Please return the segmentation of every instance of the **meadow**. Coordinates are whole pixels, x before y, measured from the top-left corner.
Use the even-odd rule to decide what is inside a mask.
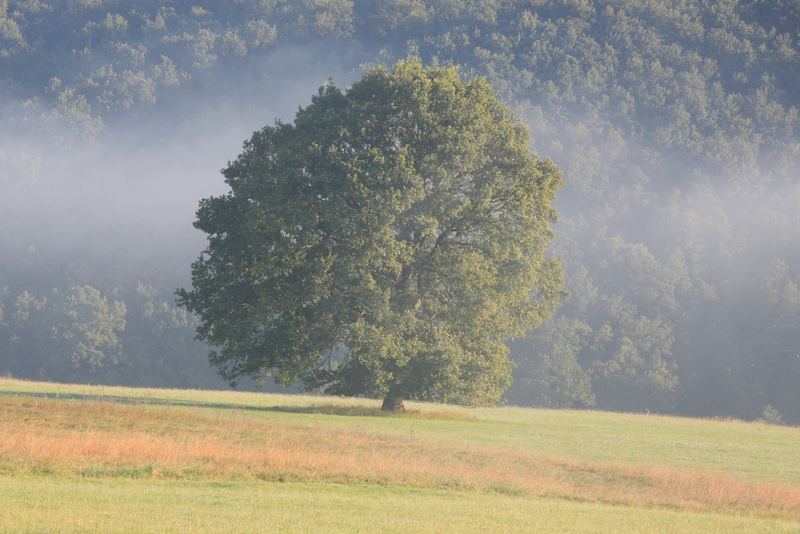
[[[645,531],[800,532],[800,428],[744,422],[585,411],[458,407],[410,402],[406,414],[382,414],[378,400],[210,391],[138,389],[54,384],[0,379],[0,510],[0,531],[249,531],[259,528],[275,531],[408,532],[562,531],[583,532]]]

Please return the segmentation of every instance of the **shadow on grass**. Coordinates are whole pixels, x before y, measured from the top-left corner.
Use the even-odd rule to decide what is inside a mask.
[[[416,410],[408,410],[401,412],[393,412],[383,411],[378,407],[337,405],[333,404],[314,404],[306,406],[258,406],[243,404],[174,399],[153,397],[145,397],[114,395],[103,395],[72,393],[34,392],[0,391],[0,397],[25,397],[60,400],[74,400],[110,402],[122,404],[139,405],[167,406],[263,412],[270,412],[304,414],[315,414],[360,417],[386,417],[468,421],[477,419],[469,414],[453,412],[431,412]]]

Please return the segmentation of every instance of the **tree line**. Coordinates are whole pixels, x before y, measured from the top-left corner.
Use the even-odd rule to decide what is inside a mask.
[[[195,318],[185,310],[176,307],[171,293],[140,283],[133,288],[105,293],[90,285],[17,292],[4,289],[0,294],[0,373],[31,379],[140,386],[179,387],[221,387],[225,385],[208,363],[206,346],[194,339]]]

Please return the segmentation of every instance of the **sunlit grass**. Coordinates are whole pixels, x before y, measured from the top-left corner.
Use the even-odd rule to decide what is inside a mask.
[[[440,407],[423,406],[419,413],[394,417],[372,412],[375,408],[356,400],[351,406],[342,399],[314,398],[312,403],[256,409],[246,404],[209,408],[210,400],[196,406],[124,401],[67,399],[20,395],[0,396],[0,472],[15,476],[99,477],[247,481],[259,480],[340,483],[368,483],[425,488],[447,488],[535,496],[554,496],[587,501],[644,506],[666,506],[680,509],[766,513],[781,517],[800,518],[800,487],[782,483],[743,480],[733,474],[712,470],[690,470],[625,460],[591,461],[566,454],[554,455],[531,449],[492,444],[485,425],[491,412],[469,411],[473,416]],[[440,439],[424,433],[380,432],[370,422],[451,426],[472,430],[483,439]],[[330,424],[331,420],[344,421],[350,425]]]
[[[268,524],[273,531],[496,532],[564,531],[585,532],[655,531],[800,532],[800,429],[751,423],[581,411],[504,408],[468,408],[412,402],[408,414],[385,414],[375,400],[312,396],[268,395],[255,393],[116,388],[38,383],[0,378],[0,531],[253,531]]]
[[[25,532],[165,532],[170,533],[199,532],[379,532],[383,533],[548,532],[596,533],[601,532],[653,532],[666,533],[711,532],[740,533],[796,532],[799,523],[782,519],[742,515],[631,507],[493,493],[469,492],[353,484],[227,482],[57,478],[53,477],[0,477],[0,531]]]
[[[213,411],[224,408],[248,412],[253,418],[330,429],[355,430],[378,434],[429,439],[461,445],[465,444],[586,461],[607,463],[622,462],[692,471],[721,473],[754,482],[774,482],[800,486],[800,428],[771,426],[758,423],[588,411],[526,409],[510,407],[473,409],[426,403],[407,403],[412,413],[406,416],[386,415],[379,411],[379,401],[367,399],[263,394],[250,392],[147,389],[69,385],[30,382],[0,378],[0,394],[12,392],[51,396],[62,395],[123,398],[128,402],[183,404]]]

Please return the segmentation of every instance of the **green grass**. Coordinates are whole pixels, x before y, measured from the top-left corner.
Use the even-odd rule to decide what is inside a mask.
[[[586,411],[485,408],[471,409],[424,403],[407,403],[410,413],[389,415],[380,412],[378,400],[205,391],[117,388],[28,382],[0,378],[0,532],[188,532],[250,532],[255,530],[305,532],[800,532],[800,429],[754,423]],[[155,449],[152,457],[124,449],[131,439]],[[434,462],[414,475],[406,466]],[[285,464],[270,464],[270,455],[285,455]],[[723,498],[704,498],[703,491],[720,491]],[[3,449],[3,434],[18,445]],[[159,444],[173,449],[159,456]],[[331,453],[326,460],[315,462],[322,453]],[[191,459],[182,456],[195,444]]]
[[[27,532],[129,532],[146,531],[169,532],[432,532],[675,532],[798,532],[800,523],[771,518],[640,508],[470,492],[456,492],[359,485],[307,484],[278,484],[65,479],[0,477],[0,531]]]
[[[244,392],[148,389],[52,384],[0,379],[0,392],[109,397],[119,397],[146,402],[182,404],[215,410],[224,407],[246,409],[254,416],[327,428],[365,431],[389,435],[410,436],[459,443],[468,443],[583,460],[608,462],[623,461],[655,466],[723,472],[754,481],[771,481],[800,485],[800,428],[768,425],[764,423],[588,411],[531,409],[511,407],[473,409],[424,403],[406,403],[409,408],[420,413],[449,414],[454,417],[387,416],[378,412],[378,401],[366,399],[265,394]],[[356,407],[374,415],[350,415]]]

